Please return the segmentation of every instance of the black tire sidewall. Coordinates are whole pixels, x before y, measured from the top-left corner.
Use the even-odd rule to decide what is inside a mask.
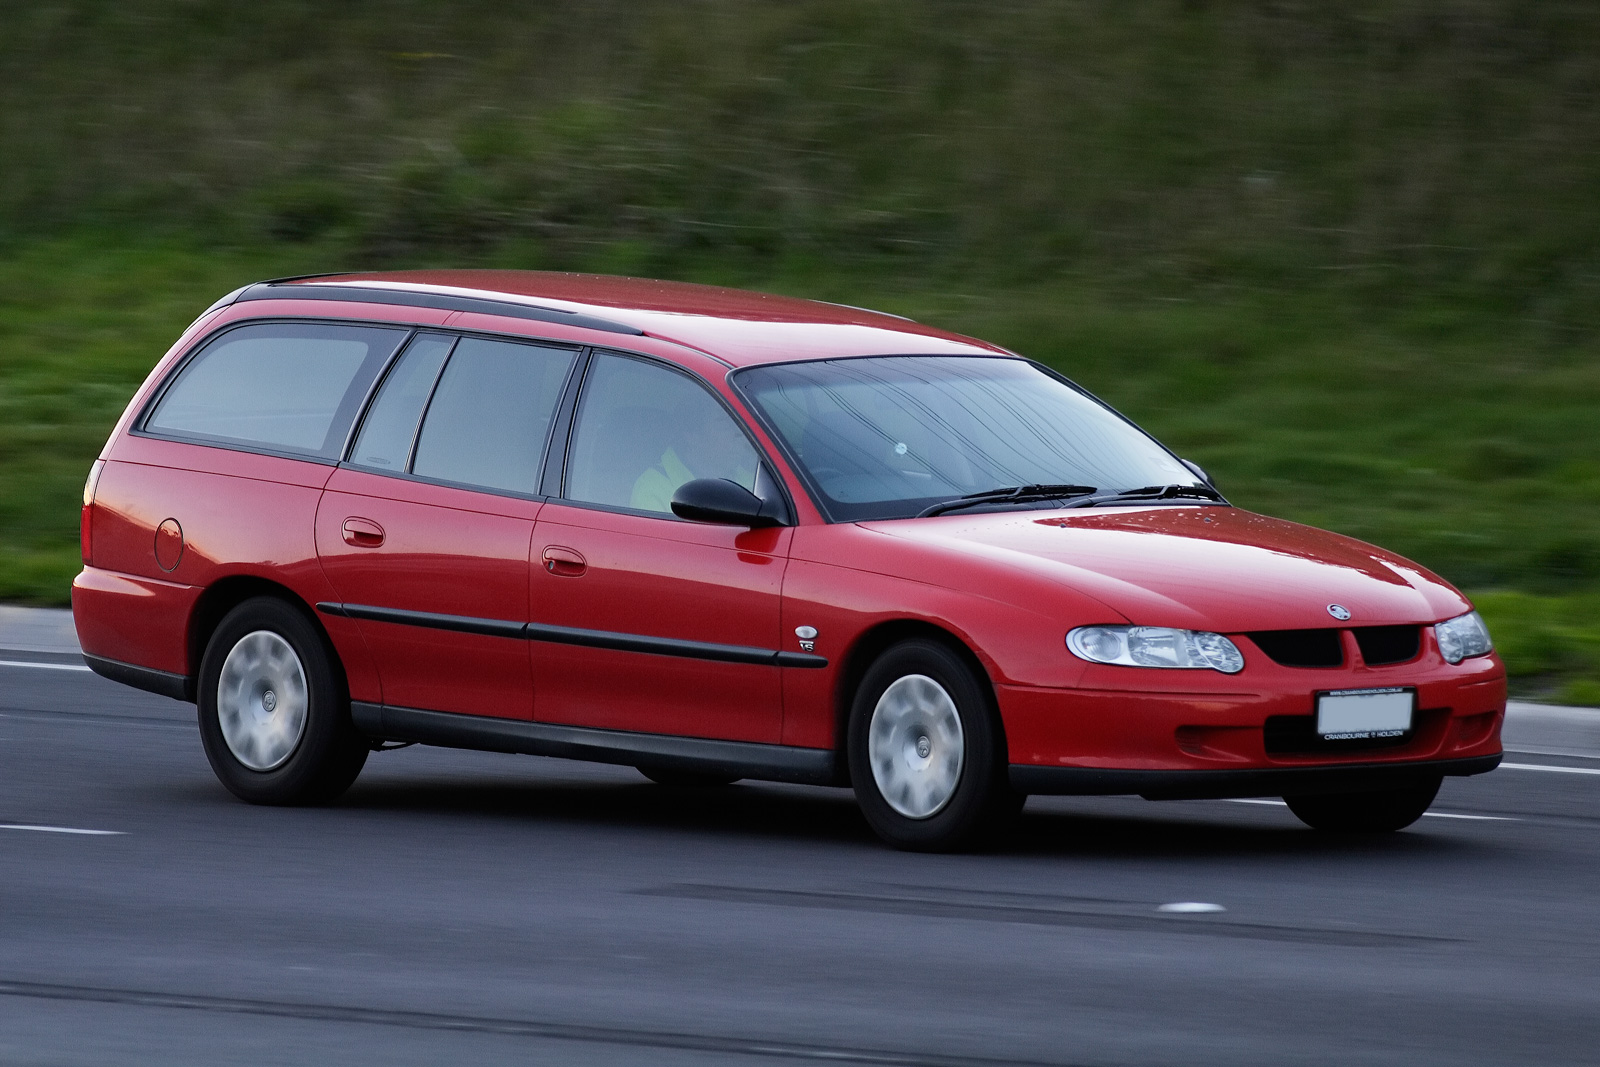
[[[853,698],[847,733],[847,757],[852,785],[864,816],[878,835],[894,847],[915,851],[948,851],[967,847],[978,839],[1002,811],[1017,807],[1005,781],[1004,743],[988,685],[954,648],[933,639],[912,639],[888,648],[866,671]],[[961,722],[965,750],[960,780],[950,801],[932,817],[914,820],[896,812],[882,796],[872,772],[867,748],[872,716],[882,693],[901,676],[923,674],[938,682],[955,703]]]
[[[1317,830],[1338,833],[1389,833],[1403,829],[1418,821],[1432,804],[1442,783],[1442,777],[1434,776],[1406,787],[1379,791],[1337,794],[1322,794],[1283,797],[1292,812],[1305,824]]]
[[[196,694],[200,732],[207,757],[219,780],[235,795],[254,804],[314,804],[331,799],[346,790],[363,765],[370,746],[353,728],[343,676],[321,632],[299,608],[274,597],[258,597],[241,603],[225,616],[210,638],[201,663]],[[242,764],[227,746],[218,718],[218,685],[224,661],[242,636],[261,630],[273,632],[288,642],[300,660],[309,691],[305,726],[297,746],[284,764],[270,771],[255,771]]]

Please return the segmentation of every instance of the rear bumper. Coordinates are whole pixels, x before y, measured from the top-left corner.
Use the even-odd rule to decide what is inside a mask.
[[[192,680],[185,675],[143,667],[85,653],[83,657],[87,665],[97,674],[110,680],[174,699],[193,703],[195,699]]]
[[[190,672],[186,642],[189,619],[200,590],[193,586],[85,566],[72,584],[73,617],[81,649],[88,656],[134,670],[181,676]],[[91,661],[89,666],[116,680],[138,685],[127,678],[103,671]]]
[[[1134,770],[1010,764],[1009,777],[1014,790],[1031,795],[1139,795],[1151,799],[1204,799],[1341,793],[1399,788],[1436,775],[1459,776],[1479,774],[1495,769],[1503,758],[1498,754],[1458,759],[1243,769],[1191,770]]]

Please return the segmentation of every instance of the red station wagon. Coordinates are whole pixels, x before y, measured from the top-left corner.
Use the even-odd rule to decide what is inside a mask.
[[[1233,508],[1204,476],[1103,403],[1049,369],[991,344],[857,308],[680,283],[530,272],[443,271],[306,277],[251,285],[219,301],[188,330],[139,389],[88,477],[82,516],[83,567],[72,596],[85,659],[105,677],[197,704],[205,752],[223,784],[248,802],[326,802],[349,787],[373,749],[409,742],[631,764],[661,784],[717,785],[742,778],[852,786],[873,829],[897,847],[943,850],[972,843],[1019,810],[1027,794],[1139,794],[1153,799],[1281,796],[1309,826],[1346,832],[1399,830],[1425,812],[1445,775],[1475,775],[1498,765],[1506,679],[1483,624],[1459,591],[1419,566],[1363,542]]]

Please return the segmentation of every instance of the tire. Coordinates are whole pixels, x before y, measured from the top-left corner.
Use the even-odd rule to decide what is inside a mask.
[[[711,772],[705,772],[653,766],[642,766],[637,768],[646,778],[659,785],[677,788],[710,788],[727,786],[741,780],[738,776]]]
[[[1434,801],[1442,781],[1442,776],[1433,776],[1409,787],[1369,792],[1288,796],[1283,798],[1293,813],[1305,824],[1319,831],[1346,833],[1385,833],[1398,831],[1417,821]]]
[[[1012,791],[1008,783],[1004,741],[989,689],[955,650],[933,639],[912,639],[887,649],[867,670],[853,699],[847,734],[847,755],[852,785],[865,818],[881,839],[899,849],[931,852],[963,849],[995,836],[1020,810],[1024,797]]]
[[[199,725],[207,758],[221,783],[240,799],[256,804],[295,805],[328,802],[343,793],[357,777],[370,750],[370,742],[353,727],[343,674],[323,636],[301,610],[275,597],[259,597],[243,602],[227,614],[212,635],[202,659],[197,689]]]

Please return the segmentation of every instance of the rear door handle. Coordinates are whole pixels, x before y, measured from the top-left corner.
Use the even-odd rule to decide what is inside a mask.
[[[348,544],[355,547],[377,547],[383,544],[385,535],[382,527],[371,520],[355,517],[345,519],[342,528],[343,540]]]
[[[542,558],[545,569],[554,576],[579,576],[585,572],[587,564],[582,554],[573,549],[561,546],[549,546],[543,551]]]

